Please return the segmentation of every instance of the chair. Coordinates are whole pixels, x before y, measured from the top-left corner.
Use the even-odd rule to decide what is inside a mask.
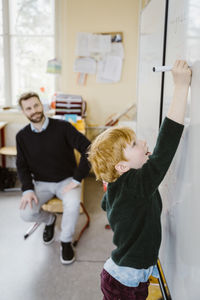
[[[63,212],[63,210],[62,201],[56,197],[50,200],[42,206],[43,209],[49,212],[59,213],[59,214]],[[89,227],[90,219],[89,215],[83,203],[83,199],[80,204],[81,205],[80,209],[80,213],[85,213],[87,220],[86,218],[86,222],[79,234],[78,238],[73,242],[73,245],[76,246],[86,228]],[[83,190],[84,182],[81,183],[82,187],[82,200],[83,198]]]
[[[58,197],[57,199],[56,197],[51,199],[41,207],[43,208],[43,209],[49,212],[51,212],[59,214],[63,212],[62,202]],[[85,213],[86,217],[86,222],[79,234],[77,239],[73,242],[73,244],[75,247],[78,243],[83,233],[87,227],[89,227],[90,222],[90,218],[88,213],[82,201],[80,204],[81,206],[80,213]],[[40,224],[41,223],[34,223],[27,231],[24,236],[24,239],[26,239],[37,229]]]

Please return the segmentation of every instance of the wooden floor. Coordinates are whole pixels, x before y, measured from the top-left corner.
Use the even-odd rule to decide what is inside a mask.
[[[158,280],[152,277],[150,277],[149,295],[147,299],[148,300],[161,300],[162,298],[162,296],[159,285]]]

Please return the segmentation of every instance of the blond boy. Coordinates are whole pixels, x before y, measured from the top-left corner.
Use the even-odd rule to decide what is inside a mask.
[[[182,133],[188,93],[191,77],[191,71],[185,61],[176,61],[172,71],[174,82],[174,92],[172,101],[167,116],[163,122],[158,137],[156,145],[152,154],[148,152],[148,147],[145,141],[137,140],[135,134],[131,128],[113,128],[109,129],[98,136],[91,146],[89,156],[90,161],[97,179],[108,182],[107,191],[104,196],[102,202],[102,207],[107,213],[108,220],[114,234],[113,241],[116,247],[112,252],[110,257],[105,264],[101,276],[101,288],[104,295],[104,300],[124,299],[145,300],[148,295],[148,279],[150,275],[157,276],[156,264],[161,241],[161,228],[160,219],[162,207],[161,199],[158,188],[166,173],[176,152]]]

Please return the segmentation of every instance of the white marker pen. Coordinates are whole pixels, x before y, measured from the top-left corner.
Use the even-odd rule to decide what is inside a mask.
[[[162,72],[171,71],[173,67],[174,66],[156,66],[158,67],[153,67],[152,71],[153,69],[153,72]]]

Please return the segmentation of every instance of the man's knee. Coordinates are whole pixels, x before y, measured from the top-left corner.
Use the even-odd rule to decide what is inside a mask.
[[[80,207],[80,198],[70,198],[66,199],[63,199],[63,204],[64,208],[68,210],[69,211],[75,211],[79,209]]]
[[[30,209],[26,209],[22,210],[21,208],[20,212],[20,216],[24,221],[29,222],[33,222],[37,221],[37,220],[39,213],[40,212],[36,212]]]

